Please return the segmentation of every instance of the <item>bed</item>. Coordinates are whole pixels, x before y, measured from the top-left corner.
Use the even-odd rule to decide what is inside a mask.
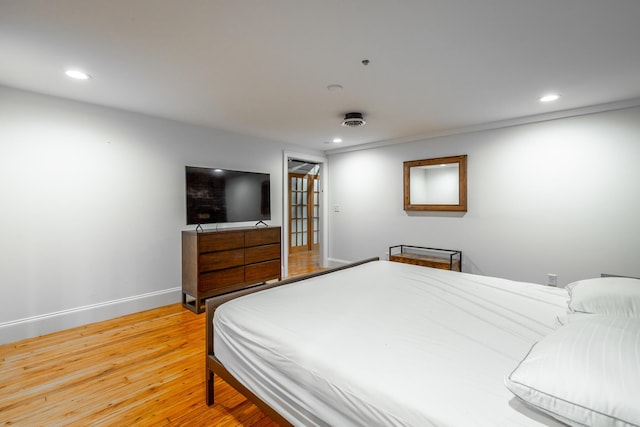
[[[554,413],[560,399],[546,406],[527,403],[527,380],[517,376],[522,372],[535,380],[550,369],[533,365],[533,375],[527,373],[526,359],[539,342],[555,332],[566,317],[569,293],[564,289],[372,259],[341,268],[274,283],[207,301],[207,404],[214,402],[213,377],[216,373],[283,425],[486,426],[535,426],[582,425]],[[635,410],[624,407],[612,416],[617,423],[600,425],[635,425]],[[540,397],[540,389],[534,388],[534,399]],[[569,409],[583,411],[582,404]],[[636,344],[640,350],[640,331]],[[592,418],[585,418],[587,426]]]

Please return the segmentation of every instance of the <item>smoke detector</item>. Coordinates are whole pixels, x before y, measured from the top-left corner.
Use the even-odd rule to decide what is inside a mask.
[[[362,113],[356,112],[351,112],[346,114],[344,120],[343,119],[342,124],[343,126],[352,127],[356,127],[363,126],[367,123],[366,122],[363,117]]]

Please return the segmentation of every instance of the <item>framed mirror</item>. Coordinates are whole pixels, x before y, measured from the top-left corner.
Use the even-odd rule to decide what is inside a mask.
[[[448,211],[467,212],[467,155],[458,156],[417,160],[404,162],[404,211]]]

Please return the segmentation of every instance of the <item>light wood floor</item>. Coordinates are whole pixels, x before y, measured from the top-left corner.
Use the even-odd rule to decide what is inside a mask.
[[[0,425],[41,426],[270,426],[277,425],[257,408],[220,379],[216,378],[216,404],[210,407],[205,404],[205,315],[197,315],[177,304],[176,304],[0,346]],[[306,254],[296,254],[297,259],[290,259],[290,277],[319,269],[316,262]]]
[[[288,275],[291,277],[316,271],[323,269],[319,267],[319,251],[308,251],[306,252],[298,252],[290,254],[288,260]]]

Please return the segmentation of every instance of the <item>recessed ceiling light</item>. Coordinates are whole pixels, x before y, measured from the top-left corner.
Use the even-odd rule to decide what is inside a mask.
[[[65,72],[65,74],[69,77],[80,80],[86,80],[90,78],[90,76],[86,73],[79,70],[74,69],[70,69]]]
[[[544,103],[548,102],[552,102],[557,100],[561,97],[560,96],[559,94],[552,93],[554,94],[549,94],[542,96],[539,100],[539,101]]]
[[[341,143],[342,141],[342,139],[338,137],[337,137],[333,139],[333,142],[336,143]]]

